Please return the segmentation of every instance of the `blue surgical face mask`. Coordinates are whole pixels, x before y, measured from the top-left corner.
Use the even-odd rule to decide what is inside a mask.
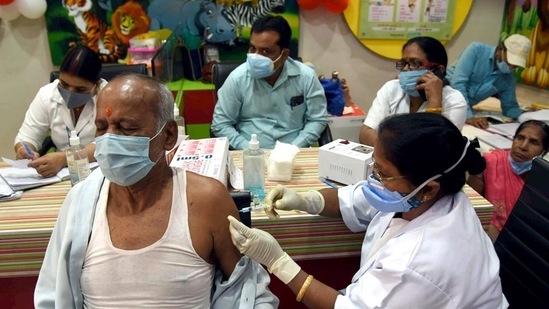
[[[520,175],[527,172],[531,170],[533,160],[530,160],[522,162],[518,162],[513,159],[511,155],[509,155],[509,160],[511,167],[513,170],[515,174]]]
[[[415,197],[415,194],[427,184],[426,182],[415,190],[408,194],[404,194],[394,191],[389,191],[377,180],[372,175],[368,175],[368,180],[361,188],[366,199],[372,207],[382,212],[406,212],[418,207],[421,203],[421,201]]]
[[[282,56],[282,52],[278,58],[274,61],[267,57],[254,53],[247,53],[247,67],[251,77],[256,79],[265,78],[272,75],[275,70],[274,66],[274,62],[278,60]]]
[[[129,186],[136,183],[145,177],[159,160],[163,154],[153,163],[149,157],[149,146],[151,141],[158,136],[163,129],[164,125],[153,138],[137,136],[126,136],[107,133],[95,139],[96,146],[95,155],[96,160],[104,176],[110,181],[121,186]]]
[[[399,75],[399,83],[401,87],[405,92],[411,96],[416,97],[420,97],[419,93],[415,88],[417,85],[417,81],[422,75],[426,74],[430,71],[428,70],[417,70],[413,71],[401,71]]]
[[[64,88],[60,85],[58,85],[58,89],[61,95],[61,96],[67,105],[67,107],[71,109],[82,106],[89,102],[93,101],[93,94],[92,96],[93,89],[88,93],[80,93],[71,91]]]
[[[499,71],[504,74],[508,74],[513,72],[509,66],[505,61],[497,61],[496,65],[497,65]]]
[[[364,196],[371,206],[382,212],[406,212],[415,209],[421,205],[422,201],[414,196],[431,181],[436,179],[447,173],[457,166],[465,156],[469,145],[469,141],[467,141],[461,156],[457,162],[447,169],[442,174],[438,174],[428,179],[421,184],[414,190],[408,194],[404,194],[394,191],[387,190],[380,181],[374,178],[373,175],[369,175],[366,183],[362,187],[362,191]]]

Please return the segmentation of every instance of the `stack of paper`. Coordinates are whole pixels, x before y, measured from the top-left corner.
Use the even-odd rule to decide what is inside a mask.
[[[11,160],[3,157],[4,162],[12,166],[11,167],[0,169],[0,174],[14,191],[18,191],[55,183],[70,179],[68,168],[61,169],[55,176],[46,178],[42,176],[33,168],[27,166],[30,160]],[[90,163],[90,169],[94,169],[99,165],[95,162]]]
[[[516,122],[511,122],[513,123],[493,124],[489,125],[489,130],[504,135],[509,138],[513,138],[518,127],[519,127],[520,123]]]
[[[227,165],[229,153],[229,144],[227,138],[222,137],[220,138],[213,138],[193,140],[183,140],[179,146],[170,164],[173,167],[181,167],[199,174],[217,179],[227,186]]]
[[[497,149],[510,149],[512,145],[512,140],[503,136],[499,134],[489,134],[485,135],[479,135],[478,138],[481,141]]]
[[[34,168],[29,168],[23,169],[21,168],[12,167],[8,168],[4,168],[0,169],[0,173],[3,177],[15,191],[23,190],[50,184],[56,183],[67,179],[63,179],[65,172],[64,170],[62,174],[60,171],[62,177],[56,176],[45,178],[38,174]],[[68,171],[66,174],[68,175]]]

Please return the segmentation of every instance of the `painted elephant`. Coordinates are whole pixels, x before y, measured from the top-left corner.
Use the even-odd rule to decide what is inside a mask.
[[[211,43],[231,43],[236,37],[235,27],[228,20],[226,16],[225,7],[207,0],[156,0],[151,2],[148,8],[148,14],[151,19],[151,30],[155,30],[163,28],[167,28],[177,32],[184,40],[187,46],[191,48],[198,42],[195,40],[204,40]]]

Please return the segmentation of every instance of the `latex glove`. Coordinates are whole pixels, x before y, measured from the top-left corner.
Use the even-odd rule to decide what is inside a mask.
[[[300,266],[295,263],[288,254],[284,252],[274,237],[270,234],[264,231],[254,228],[249,228],[233,217],[229,215],[228,219],[230,223],[229,227],[232,241],[235,246],[241,253],[266,266],[269,272],[273,274],[286,284],[290,282],[301,270]]]
[[[319,214],[324,209],[325,203],[324,198],[321,193],[315,190],[312,190],[305,193],[298,193],[281,185],[278,185],[269,191],[264,201],[267,207],[265,211],[270,218],[279,217],[275,209],[290,210],[299,210],[307,212],[311,214]]]

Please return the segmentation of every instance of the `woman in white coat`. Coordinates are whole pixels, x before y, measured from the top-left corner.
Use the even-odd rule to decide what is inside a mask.
[[[339,189],[326,189],[299,194],[281,186],[269,191],[265,201],[272,209],[299,210],[331,217],[342,217],[349,229],[356,232],[367,230],[362,247],[361,266],[346,289],[338,291],[318,281],[302,270],[282,249],[272,235],[257,229],[249,229],[233,218],[229,217],[232,239],[241,252],[267,266],[269,271],[290,287],[300,301],[311,308],[507,308],[507,303],[502,293],[499,275],[499,260],[469,200],[462,189],[467,171],[474,174],[484,170],[485,161],[461,134],[458,128],[442,115],[430,113],[416,113],[391,116],[381,123],[374,149],[372,169],[366,181]]]
[[[95,147],[94,141],[96,128],[95,123],[96,108],[95,104],[97,93],[108,83],[99,77],[102,66],[101,62],[97,54],[86,46],[77,46],[69,51],[65,56],[60,67],[59,78],[41,88],[27,110],[23,123],[15,139],[14,147],[17,159],[32,159],[28,166],[35,168],[43,177],[52,177],[62,168],[67,166],[66,157],[63,151],[69,147],[70,131],[75,130],[80,138],[80,143],[86,147],[89,161],[95,161],[94,155]],[[40,157],[38,152],[49,133],[55,146],[59,152],[48,153]]]

